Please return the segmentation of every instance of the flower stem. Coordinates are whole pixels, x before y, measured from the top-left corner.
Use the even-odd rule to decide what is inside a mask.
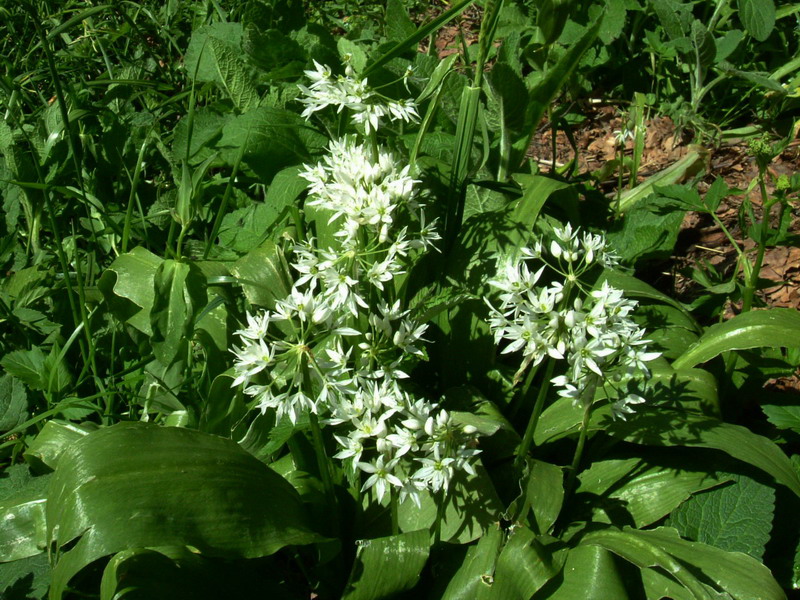
[[[390,509],[391,513],[392,535],[399,535],[399,524],[398,501],[398,497],[397,491],[392,488],[390,491]]]
[[[555,359],[548,358],[546,370],[538,392],[534,406],[522,440],[520,444],[514,465],[515,469],[519,471],[525,463],[529,449],[533,442],[533,438],[537,424],[543,409],[544,404],[550,384],[555,364]],[[526,381],[526,393],[531,381]]]
[[[584,412],[581,424],[578,442],[570,469],[567,481],[565,487],[565,503],[568,496],[572,493],[575,482],[582,457],[588,433],[588,427],[590,419],[593,402],[589,399],[584,408]]]

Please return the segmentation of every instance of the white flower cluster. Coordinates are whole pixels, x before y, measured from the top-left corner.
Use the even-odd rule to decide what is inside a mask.
[[[647,377],[649,372],[645,363],[658,357],[659,353],[647,352],[643,329],[636,325],[630,315],[638,303],[623,297],[622,292],[605,283],[581,299],[580,277],[597,263],[604,265],[614,264],[616,259],[608,250],[602,236],[579,232],[567,226],[554,229],[554,238],[549,245],[549,261],[544,258],[542,241],[537,241],[532,249],[524,248],[518,261],[507,260],[501,265],[498,277],[488,283],[500,290],[500,307],[496,308],[488,301],[491,313],[490,324],[496,343],[508,342],[502,353],[522,351],[523,361],[515,379],[520,378],[529,366],[539,364],[546,356],[567,362],[566,372],[552,379],[552,383],[561,388],[559,395],[585,405],[592,402],[599,386],[606,386],[614,400],[612,407],[614,417],[623,418],[634,412],[633,405],[645,402],[641,396],[628,392],[628,387],[634,380]],[[539,287],[538,281],[548,266],[564,279]],[[526,261],[541,259],[545,264],[535,272],[531,271]],[[574,290],[579,296],[572,298]]]
[[[417,122],[419,118],[415,102],[410,99],[399,101],[384,98],[370,87],[366,79],[357,80],[351,65],[347,64],[344,76],[334,76],[328,66],[324,66],[314,61],[315,70],[308,70],[304,72],[311,82],[309,86],[298,85],[304,97],[300,100],[306,107],[301,115],[307,118],[313,113],[334,105],[340,113],[345,108],[350,109],[352,121],[364,127],[367,134],[379,129],[383,118],[387,117],[393,121]]]
[[[331,431],[340,448],[333,457],[343,461],[351,481],[363,479],[362,491],[372,489],[379,503],[392,489],[400,501],[408,497],[419,505],[421,492],[446,490],[457,472],[474,473],[476,430],[456,424],[448,412],[436,403],[410,395],[404,388],[404,364],[425,355],[422,344],[427,326],[415,320],[395,297],[394,278],[405,271],[412,256],[433,246],[439,238],[434,222],[426,224],[416,188],[419,182],[385,149],[360,145],[354,136],[330,143],[328,154],[315,166],[307,166],[301,175],[309,181],[308,205],[330,212],[329,223],[337,223],[334,247],[321,247],[313,238],[295,244],[290,264],[297,274],[290,294],[269,311],[247,316],[247,326],[236,333],[242,346],[234,348],[234,386],[242,386],[245,394],[254,398],[254,406],[296,423],[312,413]]]

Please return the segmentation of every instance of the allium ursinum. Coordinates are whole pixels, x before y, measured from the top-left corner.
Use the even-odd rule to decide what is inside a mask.
[[[301,174],[309,181],[307,205],[323,211],[322,217],[338,227],[331,247],[321,247],[314,238],[295,243],[289,262],[296,275],[290,294],[277,302],[272,311],[247,316],[247,327],[236,332],[242,346],[234,348],[234,386],[242,386],[245,394],[254,398],[253,406],[295,423],[311,413],[331,431],[340,448],[334,457],[342,461],[349,478],[381,502],[388,493],[419,503],[422,491],[443,492],[458,472],[474,473],[476,431],[456,423],[448,412],[436,403],[410,395],[404,388],[407,364],[424,357],[425,326],[395,299],[394,279],[409,268],[412,260],[439,240],[435,221],[427,222],[417,187],[419,183],[394,155],[378,146],[365,147],[354,135],[330,143],[328,154]],[[347,77],[334,80],[319,64],[308,90],[325,91],[332,105],[335,97],[364,97],[370,90]]]
[[[489,283],[500,291],[499,309],[487,300],[490,308],[490,324],[496,343],[507,342],[502,353],[522,352],[522,364],[515,377],[518,381],[529,366],[538,364],[547,356],[566,363],[565,373],[552,379],[552,383],[561,388],[559,394],[585,406],[593,401],[599,387],[604,386],[612,399],[613,416],[622,418],[634,412],[633,406],[645,401],[642,397],[629,391],[635,381],[646,378],[649,372],[645,363],[658,357],[659,353],[647,352],[644,332],[630,316],[638,303],[623,297],[623,293],[604,282],[600,288],[585,294],[580,278],[597,264],[609,266],[617,262],[601,236],[575,230],[567,225],[553,230],[553,240],[546,246],[537,240],[532,248],[523,248],[517,260],[505,259],[499,264],[498,276]],[[546,269],[555,273],[557,278],[547,285],[539,285],[539,281]],[[535,260],[545,263],[534,271],[528,263]]]
[[[346,108],[351,111],[352,122],[363,126],[368,135],[379,128],[383,119],[388,117],[392,121],[416,122],[420,119],[415,102],[409,99],[400,101],[391,100],[383,97],[374,89],[370,87],[366,79],[357,79],[350,63],[346,65],[344,76],[335,76],[329,68],[314,61],[315,69],[304,72],[311,82],[308,86],[298,85],[303,95],[299,101],[306,106],[301,116],[308,118],[313,113],[334,105],[339,113]]]

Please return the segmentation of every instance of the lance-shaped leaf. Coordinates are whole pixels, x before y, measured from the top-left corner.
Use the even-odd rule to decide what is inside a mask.
[[[675,370],[694,366],[707,361],[726,351],[763,347],[785,347],[789,348],[800,347],[800,314],[797,310],[785,308],[776,308],[768,310],[745,312],[729,320],[709,327],[704,335],[680,357],[673,362]]]
[[[718,595],[717,591],[710,588],[699,580],[695,573],[700,573],[720,590],[739,600],[758,598],[766,600],[782,600],[785,595],[766,567],[754,558],[739,552],[727,552],[713,546],[683,540],[674,529],[663,527],[654,530],[642,531],[627,527],[621,530],[611,528],[588,534],[581,539],[581,544],[596,544],[609,550],[642,568],[659,567],[666,571],[694,594],[694,598],[711,598]]]
[[[47,511],[47,539],[60,549],[75,539],[81,538],[73,548],[59,556],[54,570],[50,598],[58,600],[72,577],[94,560],[130,548],[169,546],[191,546],[204,555],[237,558],[251,558],[269,555],[289,544],[307,544],[321,539],[308,529],[301,500],[289,483],[230,440],[190,430],[127,422],[94,432],[76,443],[61,457],[49,489]]]

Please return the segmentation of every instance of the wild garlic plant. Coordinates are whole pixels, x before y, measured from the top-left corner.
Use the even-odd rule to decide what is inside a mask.
[[[519,382],[530,367],[525,388],[529,386],[538,366],[549,358],[546,375],[520,449],[520,458],[527,453],[549,384],[557,386],[559,396],[570,399],[585,410],[580,446],[597,393],[601,388],[612,403],[612,416],[625,420],[645,399],[636,393],[637,385],[648,378],[649,371],[646,363],[658,357],[660,353],[648,351],[645,331],[634,322],[631,315],[638,303],[624,297],[621,291],[604,282],[596,289],[589,289],[581,279],[597,266],[610,267],[617,263],[602,236],[574,229],[568,224],[561,228],[553,228],[553,238],[548,244],[538,238],[530,248],[522,248],[518,257],[501,259],[497,277],[488,283],[500,291],[498,307],[487,299],[490,310],[490,325],[496,344],[505,344],[501,352],[505,354],[521,351],[522,362],[514,381]],[[548,284],[539,283],[546,270],[553,278]],[[533,262],[542,265],[537,269],[530,267]],[[557,368],[562,374],[551,377]]]
[[[383,104],[364,81],[355,80],[349,65],[346,76],[334,78],[328,68],[316,63],[316,70],[306,72],[312,83],[302,89],[306,117],[331,105],[350,112],[360,132],[330,142],[327,154],[316,165],[306,165],[301,175],[309,182],[307,203],[337,228],[329,243],[312,238],[296,241],[289,261],[295,275],[290,295],[277,301],[273,309],[247,315],[247,326],[236,333],[241,343],[234,350],[234,386],[240,386],[261,412],[274,411],[276,423],[287,417],[293,424],[309,419],[324,479],[328,466],[322,443],[322,426],[330,431],[339,449],[332,457],[342,462],[349,482],[363,493],[371,489],[378,504],[388,498],[394,507],[408,497],[419,506],[422,492],[444,493],[459,470],[474,474],[475,431],[458,425],[447,410],[432,400],[414,395],[406,388],[407,367],[424,355],[423,342],[427,325],[416,320],[396,296],[395,279],[406,271],[416,257],[432,248],[439,239],[435,221],[427,223],[419,183],[396,155],[375,142],[382,117],[407,120],[417,117],[413,102]]]

